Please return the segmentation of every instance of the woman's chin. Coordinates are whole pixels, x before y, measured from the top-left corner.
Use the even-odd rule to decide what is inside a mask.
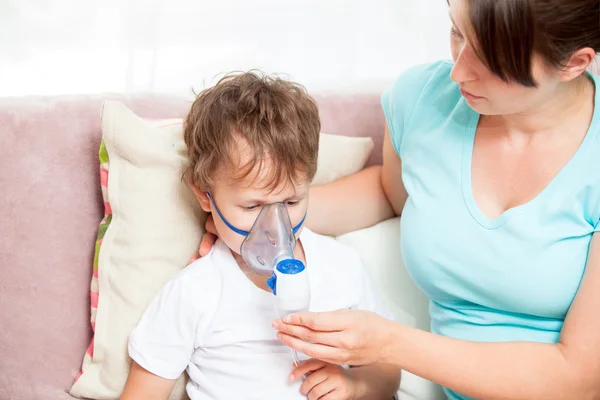
[[[479,100],[467,100],[467,103],[473,110],[479,114],[489,116],[496,115],[500,115],[503,114],[496,111],[498,110],[494,110],[493,107],[490,107],[489,103]]]

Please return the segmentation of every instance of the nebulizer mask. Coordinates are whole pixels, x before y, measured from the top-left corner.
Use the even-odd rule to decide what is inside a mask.
[[[306,268],[303,262],[294,257],[294,250],[296,243],[296,234],[304,222],[305,216],[296,226],[292,226],[286,205],[281,202],[263,205],[249,232],[237,228],[228,222],[216,205],[214,200],[210,197],[215,209],[225,224],[233,231],[245,237],[240,249],[240,254],[251,270],[259,275],[268,276],[267,284],[274,295],[275,308],[280,318],[295,312],[308,311],[310,300],[310,287]],[[299,361],[297,352],[292,350],[294,361],[297,365]]]

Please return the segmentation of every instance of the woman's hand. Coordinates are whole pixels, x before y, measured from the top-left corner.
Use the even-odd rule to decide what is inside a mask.
[[[206,221],[205,226],[206,232],[203,236],[200,243],[198,251],[200,257],[203,257],[209,253],[218,237],[212,214],[209,214]]]
[[[374,313],[360,310],[341,310],[332,312],[316,313],[298,313],[287,316],[284,321],[279,320],[274,322],[273,327],[279,331],[278,336],[283,343],[310,357],[339,365],[367,365],[377,362],[386,362],[394,343],[394,330],[398,325]]]
[[[303,375],[309,375],[303,383],[300,390],[306,396],[308,400],[315,400],[319,399],[326,400],[353,400],[359,398],[359,385],[352,377],[350,373],[339,366],[315,359],[311,359],[301,363],[292,373],[291,378],[292,381]]]

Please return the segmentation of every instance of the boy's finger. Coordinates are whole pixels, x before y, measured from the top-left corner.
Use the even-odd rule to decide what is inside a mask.
[[[293,381],[302,376],[321,369],[325,367],[327,364],[323,361],[315,359],[311,359],[301,363],[298,367],[294,368],[290,376],[290,380]]]
[[[327,374],[320,370],[315,372],[308,376],[301,386],[300,390],[304,395],[308,395],[316,387],[325,382],[328,378]]]
[[[314,400],[326,398],[331,393],[335,392],[336,388],[336,383],[332,380],[326,378],[318,384],[314,385],[311,389],[307,394],[308,400]]]

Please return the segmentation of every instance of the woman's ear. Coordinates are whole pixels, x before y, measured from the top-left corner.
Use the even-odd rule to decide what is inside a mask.
[[[200,190],[194,186],[190,185],[190,187],[192,191],[198,200],[200,204],[203,211],[211,213],[210,212],[212,211],[211,207],[211,203],[210,199],[208,195],[208,192]]]
[[[577,77],[583,73],[590,65],[594,61],[596,54],[593,49],[588,47],[576,51],[571,57],[565,67],[562,71],[562,81],[569,81]]]

